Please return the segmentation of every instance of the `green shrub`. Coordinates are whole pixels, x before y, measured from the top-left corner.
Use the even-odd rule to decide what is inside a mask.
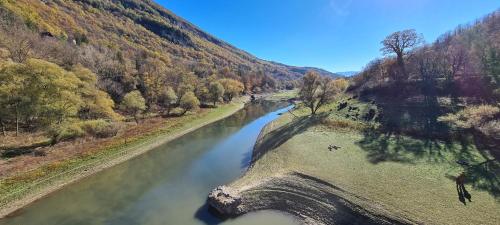
[[[116,136],[119,130],[119,126],[115,124],[101,119],[99,120],[94,120],[84,121],[80,122],[80,127],[88,134],[98,138],[106,138]]]
[[[78,122],[67,122],[57,125],[51,127],[49,131],[49,132],[52,137],[54,142],[59,142],[64,141],[71,140],[76,138],[85,136],[85,132],[81,127]]]
[[[116,136],[120,128],[118,124],[113,123],[100,119],[98,120],[93,120],[83,121],[73,120],[65,122],[61,124],[52,126],[49,130],[49,134],[51,135],[53,142],[57,143],[58,142],[72,140],[76,138],[83,137],[87,135],[90,135],[97,138],[106,138]]]

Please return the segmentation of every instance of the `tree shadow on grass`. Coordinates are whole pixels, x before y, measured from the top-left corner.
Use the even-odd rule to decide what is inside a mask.
[[[268,133],[260,140],[256,144],[253,151],[251,164],[255,163],[258,160],[269,151],[278,147],[287,141],[291,138],[305,131],[310,127],[315,125],[321,122],[324,118],[328,117],[329,113],[325,112],[320,114],[315,115],[296,118],[291,122]]]
[[[370,162],[375,164],[387,161],[414,164],[416,160],[428,157],[431,161],[438,162],[443,160],[441,152],[447,145],[444,146],[439,144],[437,140],[428,139],[422,140],[409,138],[398,134],[384,133],[378,132],[374,130],[369,130],[364,132],[364,137],[356,144],[369,153],[367,156]]]
[[[467,177],[466,182],[471,184],[474,189],[483,190],[488,192],[498,200],[500,200],[500,180],[498,176],[500,173],[500,162],[493,160],[487,160],[478,164],[469,166],[470,167],[465,168],[465,173]]]
[[[430,163],[440,163],[454,167],[461,161],[466,163],[462,169],[466,175],[466,182],[471,185],[474,189],[486,191],[494,197],[498,199],[500,196],[500,181],[498,177],[500,173],[500,164],[496,159],[489,157],[486,153],[488,149],[478,149],[482,146],[477,146],[474,135],[462,135],[455,141],[445,141],[437,139],[427,138],[413,138],[396,134],[379,132],[374,130],[364,131],[364,138],[356,143],[362,149],[367,152],[367,157],[369,162],[376,164],[383,162],[394,162],[412,164],[423,161]],[[455,183],[455,177],[443,175],[448,178]],[[478,152],[483,157],[478,157]]]

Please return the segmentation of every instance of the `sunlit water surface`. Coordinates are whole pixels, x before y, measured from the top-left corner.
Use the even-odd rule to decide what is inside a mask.
[[[262,102],[264,103],[250,105],[232,116],[210,125],[204,127],[138,157],[71,185],[25,208],[8,218],[0,221],[0,225],[115,225],[139,224],[144,225],[210,225],[214,224],[229,225],[251,225],[255,224],[284,225],[299,224],[293,218],[277,212],[269,211],[251,213],[237,219],[221,221],[208,213],[205,201],[209,191],[219,185],[227,183],[239,177],[247,167],[251,157],[251,152],[256,138],[263,127],[289,108],[283,103]]]

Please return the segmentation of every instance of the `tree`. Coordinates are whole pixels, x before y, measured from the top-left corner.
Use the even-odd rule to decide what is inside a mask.
[[[135,90],[125,95],[121,104],[124,109],[133,115],[135,121],[138,123],[138,114],[146,109],[146,101],[138,90]]]
[[[0,41],[0,44],[2,44],[9,50],[11,59],[15,62],[20,63],[24,63],[29,58],[32,53],[34,45],[35,39],[31,32],[18,25],[11,24],[11,26],[6,30],[7,35],[4,36],[5,39]]]
[[[200,101],[201,102],[205,103],[205,102],[209,101],[211,97],[210,96],[210,92],[208,88],[204,85],[200,85],[196,90],[195,94],[196,96]]]
[[[188,111],[197,110],[200,104],[200,103],[198,99],[192,91],[188,91],[190,92],[186,92],[181,98],[180,105],[180,107],[184,109],[183,113],[181,114],[183,115]]]
[[[91,119],[106,118],[116,120],[121,120],[122,116],[115,112],[114,109],[115,103],[106,92],[102,91],[97,88],[97,76],[93,72],[86,68],[80,65],[73,66],[72,72],[82,81],[79,85],[78,90],[79,95],[82,97],[83,103],[79,111],[80,118],[85,119]]]
[[[224,94],[224,98],[228,100],[228,101],[232,101],[233,97],[237,96],[244,91],[245,88],[243,83],[239,81],[232,79],[225,78],[227,79],[223,79],[219,80],[219,83],[221,83],[225,90]]]
[[[185,72],[187,71],[181,69],[181,70],[177,71],[173,74],[172,79],[173,79],[172,84],[175,87],[178,98],[177,103],[179,104],[182,97],[185,93],[190,92],[194,92],[198,84],[200,84],[198,77],[192,72]]]
[[[348,84],[346,80],[342,79],[333,80],[327,77],[322,77],[317,73],[309,70],[303,78],[303,84],[299,94],[300,97],[306,106],[310,108],[312,115],[316,114],[317,110],[324,105],[331,102],[334,99],[335,95],[345,90]]]
[[[158,100],[159,96],[160,96],[163,89],[164,80],[164,76],[167,70],[167,64],[159,59],[153,58],[149,58],[140,63],[143,64],[138,65],[139,69],[138,71],[139,75],[139,81],[141,89],[140,88],[141,92],[145,94],[145,99],[146,97],[148,107],[152,107]]]
[[[397,58],[397,62],[400,67],[402,71],[403,75],[407,76],[404,61],[404,57],[407,51],[408,50],[416,47],[423,42],[422,36],[416,33],[415,29],[410,29],[406,30],[395,32],[388,36],[381,42],[383,46],[381,49],[382,52],[387,55],[392,54],[396,54]]]
[[[159,106],[166,110],[166,114],[167,116],[170,115],[170,110],[171,112],[172,107],[177,99],[178,98],[173,89],[169,86],[167,86],[161,93],[159,99],[159,103],[158,101]]]
[[[216,106],[216,102],[224,95],[224,92],[225,90],[222,84],[218,82],[212,82],[211,84],[210,82],[209,89],[210,97],[214,105],[215,106]]]
[[[16,126],[16,133],[19,133],[19,126],[23,119],[30,124],[34,123],[44,126],[56,123],[62,123],[67,117],[75,117],[83,102],[82,98],[77,91],[82,82],[74,73],[67,71],[55,64],[43,60],[33,59],[28,59],[25,64],[17,63],[11,63],[0,69],[0,97],[3,110],[14,118]]]

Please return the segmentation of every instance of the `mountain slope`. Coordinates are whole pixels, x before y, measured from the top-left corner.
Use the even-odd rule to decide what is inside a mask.
[[[135,52],[144,50],[154,55],[169,57],[172,61],[173,66],[179,63],[195,64],[197,66],[211,68],[218,68],[229,67],[232,71],[242,73],[261,72],[272,75],[276,78],[289,80],[300,77],[308,69],[289,66],[262,60],[219,39],[203,31],[197,27],[150,0],[77,0],[73,1],[45,0],[41,1],[37,0],[0,0],[1,5],[26,19],[27,23],[35,27],[40,32],[47,32],[59,38],[80,39],[88,40],[89,44],[109,47],[114,50],[123,52],[125,57],[131,57]],[[332,75],[325,71],[321,73]]]

